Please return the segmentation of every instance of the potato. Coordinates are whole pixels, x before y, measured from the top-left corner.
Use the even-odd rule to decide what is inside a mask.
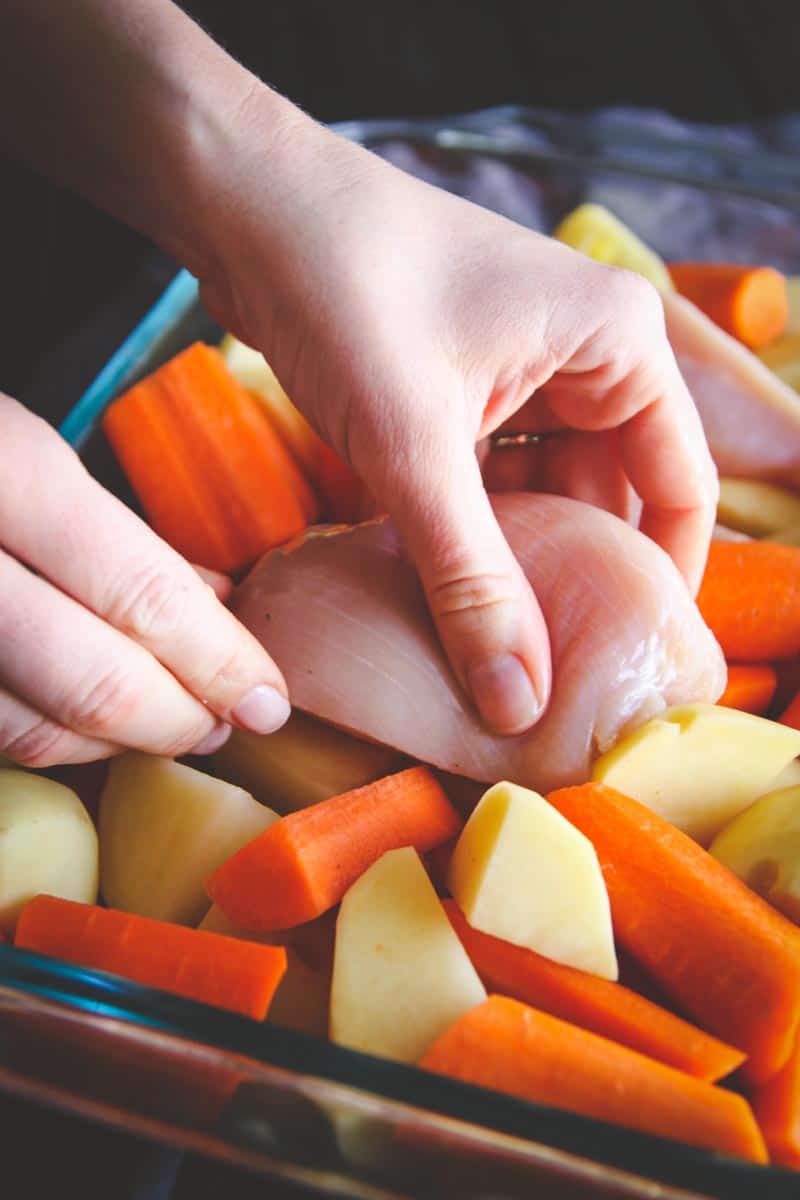
[[[780,773],[780,774],[771,781],[766,790],[769,793],[800,785],[800,759],[793,759]]]
[[[454,1020],[486,998],[486,992],[442,907],[414,848],[407,847],[387,852],[365,872],[347,892],[341,904],[337,925],[330,1013],[330,1037],[335,1042],[357,1050],[413,1064]]]
[[[221,777],[248,789],[260,800],[285,814],[366,784],[400,769],[401,758],[397,751],[363,741],[295,710],[280,731],[263,736],[236,729],[213,758],[214,769]]]
[[[537,793],[504,781],[487,790],[467,822],[451,856],[448,878],[451,892],[472,927],[519,946],[523,946],[556,961],[614,981],[618,975],[608,896],[594,846],[591,842]]]
[[[210,874],[237,850],[279,819],[276,813],[259,803],[246,791],[171,760],[130,751],[112,761],[99,806],[101,889],[106,903],[115,908],[166,921],[195,925],[210,905],[203,885]]]
[[[619,740],[615,746],[595,761],[593,778],[641,802],[705,846],[729,822],[768,790],[776,778],[800,752],[800,731],[757,716],[717,706],[697,704],[672,708]]]
[[[29,900],[41,893],[93,904],[98,896],[98,840],[94,826],[83,804],[71,789],[43,776],[26,771],[4,768],[0,772],[0,931],[12,937],[20,911]]]
[[[800,497],[784,488],[760,481],[744,479],[722,478],[720,482],[720,495],[717,512],[719,522],[732,529],[754,536],[764,536],[786,528],[800,527]]]
[[[794,921],[800,924],[800,785],[771,792],[762,797],[721,831],[710,845],[710,853],[743,880],[746,884]]]

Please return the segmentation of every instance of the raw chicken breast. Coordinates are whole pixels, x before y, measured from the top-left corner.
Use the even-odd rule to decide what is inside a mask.
[[[691,302],[674,292],[663,296],[668,336],[684,378],[699,411],[714,460],[721,475],[774,480],[800,487],[800,395],[783,382],[750,351],[720,328]]]
[[[725,669],[719,648],[700,617],[673,563],[660,548],[616,517],[578,501],[549,495],[511,494],[495,497],[495,508],[506,536],[539,597],[551,635],[554,669],[552,700],[544,717],[530,733],[509,739],[485,731],[452,675],[438,643],[415,572],[403,556],[393,526],[387,520],[332,533],[312,532],[305,540],[264,557],[234,595],[233,610],[273,654],[287,678],[293,703],[307,712],[454,773],[487,782],[506,779],[542,790],[587,779],[592,758],[612,743],[622,729],[637,725],[673,703],[716,700],[724,687]]]

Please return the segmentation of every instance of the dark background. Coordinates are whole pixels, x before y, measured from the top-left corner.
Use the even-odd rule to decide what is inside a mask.
[[[395,3],[377,0],[187,0],[183,5],[239,58],[317,118],[329,121],[361,116],[445,114],[514,102],[576,111],[612,103],[662,108],[681,117],[720,122],[742,121],[800,109],[800,3],[796,0],[555,0],[411,0]],[[6,312],[0,344],[0,387],[24,397],[42,356],[127,283],[143,312],[162,282],[140,265],[149,247],[143,239],[21,169],[0,159],[0,189],[4,219],[0,227],[0,249]],[[97,364],[87,361],[48,415],[63,417]]]

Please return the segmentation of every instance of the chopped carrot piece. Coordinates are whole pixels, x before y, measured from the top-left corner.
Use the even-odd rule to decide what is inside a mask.
[[[788,1061],[781,1071],[770,1080],[752,1093],[751,1101],[756,1118],[766,1142],[772,1162],[783,1166],[800,1169],[800,1043],[798,1043]]]
[[[684,262],[669,264],[670,276],[677,290],[700,308],[719,326],[753,350],[761,349],[785,332],[789,315],[789,306],[786,277],[771,267],[705,262]]]
[[[725,691],[718,701],[719,705],[758,715],[764,714],[769,708],[777,687],[777,676],[774,668],[766,664],[729,664],[728,669],[728,678]]]
[[[459,1018],[429,1049],[419,1064],[425,1069],[471,1083],[641,1131],[728,1153],[755,1162],[768,1161],[763,1139],[745,1098],[694,1078],[643,1055],[507,997],[494,995]]]
[[[800,652],[800,548],[765,542],[751,541],[742,543],[713,541],[697,601],[702,615],[719,642],[726,657],[732,661],[761,664],[767,661],[791,658]]]
[[[286,953],[283,947],[252,943],[115,910],[39,894],[24,907],[16,928],[15,946],[84,966],[120,975],[130,980],[262,1020],[266,1016],[272,997],[286,969]]]
[[[217,869],[207,883],[208,894],[230,919],[242,927],[263,931],[286,929],[314,919],[338,903],[354,881],[386,851],[411,845],[422,854],[457,835],[462,823],[433,774],[426,767],[414,767],[289,814],[237,852]]]

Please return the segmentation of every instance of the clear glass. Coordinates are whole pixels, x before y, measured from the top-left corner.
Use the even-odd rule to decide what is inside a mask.
[[[760,1194],[778,1200],[799,1195],[798,1176],[772,1168],[761,1168],[457,1083],[92,972],[0,946],[0,1089],[86,1113],[103,1122],[216,1156],[268,1176],[304,1181],[324,1194],[358,1197],[432,1196],[507,1197],[556,1194],[560,1197],[743,1198]],[[667,258],[693,257],[766,262],[800,274],[800,154],[793,159],[795,129],[772,131],[772,149],[755,143],[748,132],[687,131],[665,118],[634,119],[621,113],[579,118],[515,109],[501,109],[438,121],[350,123],[339,129],[402,166],[536,229],[548,231],[575,205],[588,198],[608,205]],[[114,396],[191,341],[221,334],[198,304],[196,282],[183,271],[99,374],[62,426],[62,434],[79,449],[94,474],[131,504],[132,497],[98,428],[103,410]]]

